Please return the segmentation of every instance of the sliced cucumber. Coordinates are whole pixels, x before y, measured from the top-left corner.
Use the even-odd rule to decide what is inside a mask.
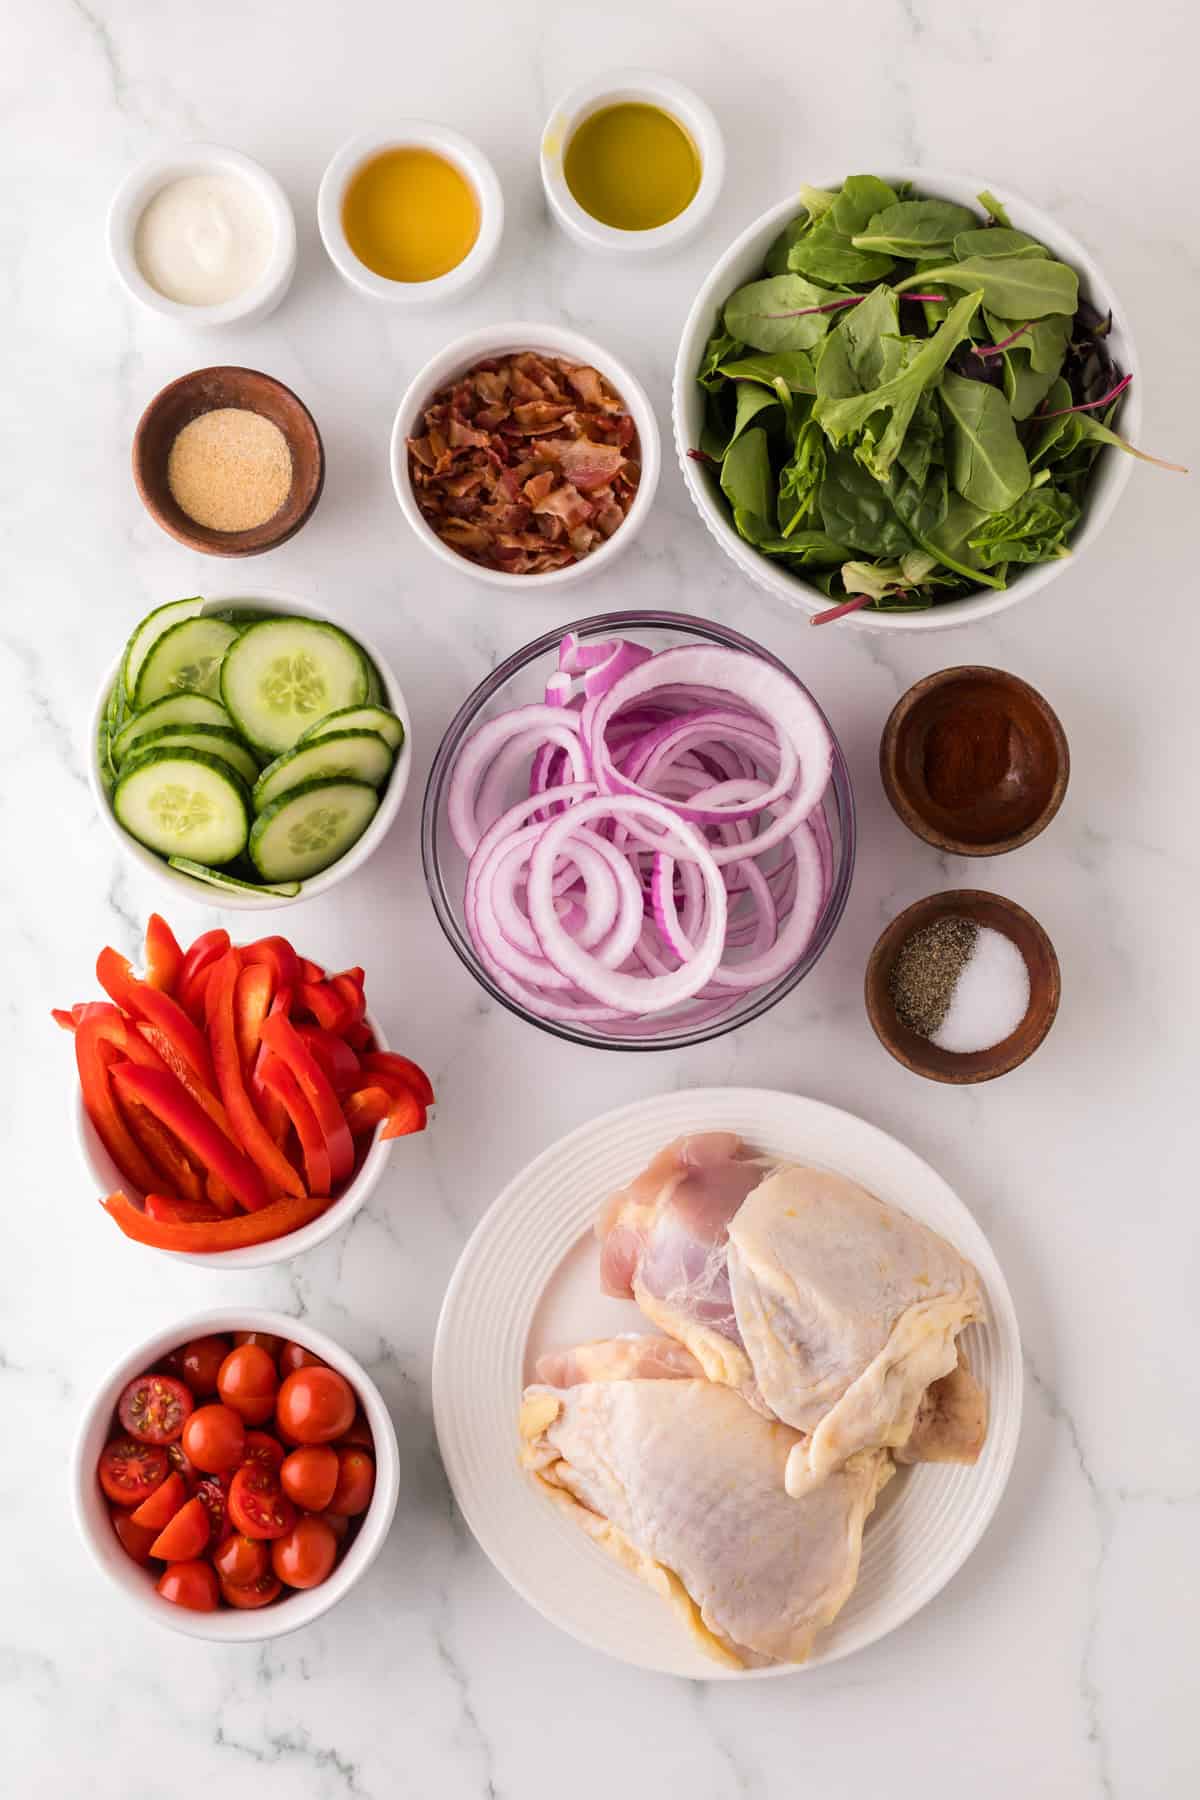
[[[227,649],[239,636],[237,628],[225,621],[209,617],[193,617],[169,626],[152,644],[142,663],[132,692],[135,711],[140,711],[160,697],[183,690],[214,697],[218,695],[221,663]]]
[[[198,615],[204,603],[200,596],[163,604],[143,618],[135,628],[128,641],[122,662],[119,679],[122,696],[128,705],[132,706],[138,677],[146,656],[156,640],[173,625]]]
[[[300,893],[302,884],[298,881],[279,882],[272,884],[248,882],[221,871],[208,868],[186,857],[172,856],[167,859],[170,867],[208,884],[238,892],[291,898]]]
[[[343,708],[331,713],[304,732],[299,742],[307,743],[318,737],[334,732],[363,730],[378,733],[394,752],[398,751],[404,740],[404,727],[402,721],[393,713],[377,705],[369,704],[364,706]]]
[[[108,694],[104,715],[111,739],[121,729],[126,717],[126,711],[122,678],[119,671]]]
[[[130,760],[122,771],[112,797],[113,811],[124,831],[164,857],[182,853],[205,865],[221,865],[234,859],[246,847],[250,821],[250,795],[245,785],[224,760],[204,752],[159,749]]]
[[[302,879],[320,872],[341,858],[364,832],[378,807],[378,794],[372,786],[361,782],[337,779],[308,781],[288,791],[259,814],[249,834],[249,856],[267,882]]]
[[[171,694],[153,703],[126,723],[113,740],[113,753],[118,765],[141,738],[168,725],[175,727],[203,724],[220,726],[232,732],[234,724],[227,711],[218,701],[197,693],[181,692]]]
[[[308,727],[334,710],[362,704],[367,698],[370,680],[366,660],[355,642],[334,626],[300,617],[276,617],[248,626],[229,649],[220,671],[220,696],[241,733],[257,749],[272,757],[291,747]]]
[[[107,792],[111,793],[115,778],[115,771],[111,754],[111,737],[106,717],[102,716],[97,730],[96,752],[97,766],[101,782]]]
[[[392,751],[379,734],[372,731],[345,731],[331,733],[296,746],[276,759],[262,772],[254,786],[252,798],[256,812],[260,812],[286,792],[310,780],[344,777],[378,788],[385,782],[392,766]]]
[[[232,729],[218,725],[197,724],[193,725],[165,725],[138,740],[134,753],[139,757],[147,752],[164,748],[200,750],[220,758],[229,764],[244,782],[252,788],[259,777],[260,767],[256,758]]]

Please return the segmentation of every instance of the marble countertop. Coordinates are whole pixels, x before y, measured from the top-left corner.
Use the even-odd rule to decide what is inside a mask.
[[[1186,166],[1200,28],[1176,0],[1075,9],[908,0],[782,11],[767,0],[609,8],[463,0],[451,11],[375,1],[46,0],[7,10],[0,291],[6,338],[0,504],[5,600],[0,639],[6,1067],[0,1110],[10,1169],[0,1223],[0,1512],[7,1550],[0,1586],[0,1785],[16,1800],[155,1800],[215,1792],[230,1800],[550,1800],[753,1800],[796,1792],[857,1796],[1179,1800],[1200,1778],[1195,1722],[1196,1527],[1200,1521],[1195,1196],[1196,845],[1196,481],[1139,466],[1101,545],[1050,590],[992,623],[915,641],[807,627],[754,590],[713,550],[670,459],[648,527],[616,572],[562,599],[503,599],[432,559],[407,530],[390,491],[385,448],[395,403],[415,369],[449,336],[501,317],[562,320],[598,337],[642,374],[666,437],[672,350],[695,285],[737,229],[800,180],[898,162],[974,170],[1049,209],[1102,259],[1134,322],[1145,369],[1145,438],[1157,454],[1195,463],[1198,378],[1194,185]],[[925,1154],[974,1208],[1008,1273],[1024,1334],[1029,1388],[1017,1467],[994,1524],[964,1570],[922,1615],[865,1654],[783,1683],[709,1686],[657,1679],[596,1657],[544,1624],[491,1569],[456,1516],[434,1449],[429,1361],[440,1296],[466,1236],[500,1186],[543,1146],[594,1113],[656,1089],[711,1082],[785,1087],[856,1110]],[[317,959],[367,962],[379,1016],[432,1069],[441,1101],[435,1129],[403,1150],[353,1229],[282,1270],[222,1277],[135,1251],[100,1216],[69,1131],[70,1056],[46,1009],[90,994],[101,943],[132,953],[161,890],[118,856],[85,787],[81,730],[101,671],[137,616],[180,593],[252,591],[256,584],[328,604],[376,637],[408,687],[418,765],[400,823],[368,867],[334,894],[275,917]],[[443,942],[426,900],[416,843],[422,778],[447,717],[489,665],[527,639],[580,612],[661,603],[733,623],[794,663],[831,713],[856,777],[862,844],[848,912],[827,956],[788,1002],[750,1028],[685,1055],[625,1057],[557,1045],[486,1001]],[[125,1607],[88,1562],[70,1520],[65,1459],[82,1405],[121,1348],[175,1315],[243,1298],[310,1318],[368,1364],[393,1408],[404,1464],[399,1516],[372,1575],[315,1628],[255,1650],[218,1650],[156,1628]],[[920,1083],[881,1052],[862,1011],[863,962],[882,924],[920,894],[977,881],[1027,905],[1055,938],[1063,968],[1062,1012],[1036,1059],[996,1085],[958,1091]],[[326,438],[328,485],[313,522],[283,549],[241,567],[189,555],[149,522],[129,480],[128,443],[142,407],[166,380],[209,361],[243,362],[280,376],[307,400]],[[656,66],[696,86],[720,115],[731,151],[727,188],[702,238],[668,263],[615,268],[572,249],[546,220],[535,166],[539,126],[556,94],[604,63]],[[1048,834],[1008,860],[965,864],[916,844],[887,809],[876,775],[877,734],[895,698],[918,676],[953,661],[993,662],[1033,680],[1059,711],[1073,748],[1071,791]],[[102,227],[110,191],[141,154],[179,138],[231,143],[266,163],[285,183],[300,222],[300,270],[283,310],[255,329],[188,335],[133,308],[106,268]],[[494,277],[452,314],[390,316],[352,297],[325,259],[314,223],[323,163],[350,133],[416,112],[469,131],[496,161],[509,210]],[[172,905],[181,937],[214,922],[211,911]]]

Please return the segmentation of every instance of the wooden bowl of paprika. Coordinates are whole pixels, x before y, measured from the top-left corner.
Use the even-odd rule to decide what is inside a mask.
[[[981,666],[957,666],[934,673],[911,687],[897,703],[887,721],[880,741],[880,771],[884,789],[895,812],[914,834],[940,850],[966,856],[998,855],[1017,849],[1037,836],[1057,813],[1068,785],[1070,762],[1066,736],[1054,711],[1034,688],[1009,672]]]

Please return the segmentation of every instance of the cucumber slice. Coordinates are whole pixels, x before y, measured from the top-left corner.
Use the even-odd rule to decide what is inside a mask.
[[[139,673],[146,656],[157,638],[173,625],[198,615],[204,603],[199,596],[163,604],[144,617],[135,628],[127,643],[118,680],[123,698],[131,707]]]
[[[169,626],[152,644],[142,663],[132,692],[134,711],[140,711],[157,699],[181,689],[215,698],[218,692],[221,663],[227,649],[239,636],[237,628],[227,622],[209,617],[195,617]]]
[[[218,870],[210,869],[186,857],[172,856],[167,859],[170,867],[208,884],[238,892],[291,898],[300,893],[302,884],[298,881],[290,881],[271,884],[248,882]]]
[[[111,735],[106,717],[102,717],[97,731],[96,754],[98,771],[102,785],[107,793],[111,793],[115,779],[115,771],[111,754]]]
[[[289,790],[260,813],[250,830],[249,857],[267,882],[299,879],[316,874],[340,859],[365,831],[378,806],[378,792],[368,784],[340,779],[323,780],[317,779]]]
[[[377,705],[370,704],[365,706],[343,708],[331,713],[306,730],[299,742],[307,743],[318,737],[334,732],[363,730],[374,732],[381,736],[394,752],[398,752],[404,740],[404,727],[402,721],[393,713]]]
[[[135,839],[164,856],[182,853],[205,865],[221,865],[234,859],[246,847],[250,820],[250,797],[245,785],[224,760],[204,752],[160,749],[132,759],[122,771],[112,797],[113,812],[122,826]]]
[[[335,626],[301,617],[277,617],[248,626],[229,649],[220,671],[220,696],[242,735],[256,748],[271,758],[290,748],[309,727],[334,710],[364,703],[370,682],[366,661],[356,643]]]
[[[137,742],[136,753],[138,757],[147,752],[164,748],[198,750],[206,752],[228,763],[245,783],[253,789],[261,771],[257,760],[233,730],[219,725],[196,724],[192,725],[167,725],[146,734]]]
[[[123,684],[119,671],[108,694],[104,715],[110,738],[114,737],[124,724],[126,717],[126,711]]]
[[[375,731],[356,731],[331,732],[320,738],[299,744],[276,759],[262,772],[254,786],[252,796],[255,812],[260,812],[286,792],[309,780],[345,777],[377,788],[385,782],[392,766],[392,750]]]
[[[168,725],[176,727],[202,724],[220,726],[232,732],[234,723],[220,702],[203,695],[190,692],[178,692],[158,700],[128,721],[116,735],[113,745],[114,759],[119,764],[141,738]]]

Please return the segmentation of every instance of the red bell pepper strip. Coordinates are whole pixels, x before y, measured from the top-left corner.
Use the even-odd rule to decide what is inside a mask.
[[[131,1133],[158,1172],[158,1185],[167,1182],[172,1193],[190,1201],[201,1201],[204,1196],[203,1179],[171,1132],[147,1109],[138,1103],[127,1100],[118,1103]]]
[[[231,940],[224,929],[214,929],[199,936],[189,949],[181,967],[175,993],[182,1007],[198,1025],[204,1022],[204,1000],[208,977],[212,967],[228,948]]]
[[[160,1221],[135,1206],[124,1193],[117,1191],[100,1203],[127,1236],[161,1249],[203,1253],[213,1253],[267,1242],[296,1230],[321,1214],[330,1203],[327,1197],[283,1198],[255,1212],[233,1218],[179,1223]]]
[[[234,1017],[240,1061],[245,1078],[251,1073],[258,1053],[262,1023],[268,1013],[275,990],[275,978],[269,965],[261,963],[242,968],[238,975],[234,997]]]
[[[51,1008],[51,1015],[55,1022],[63,1029],[74,1034],[84,1008],[82,1003],[77,1003],[69,1009]]]
[[[209,1170],[205,1179],[205,1193],[209,1203],[221,1217],[230,1217],[242,1210],[228,1186]]]
[[[322,982],[326,977],[326,971],[319,965],[307,958],[299,958],[300,972],[299,980],[307,982]]]
[[[154,1026],[141,1022],[136,1025],[134,1034],[155,1054],[155,1062],[147,1066],[164,1066],[172,1072],[191,1096],[232,1143],[241,1147],[224,1108],[214,1092],[199,1079],[190,1065],[164,1033]],[[137,1061],[144,1059],[130,1051],[131,1059]]]
[[[362,1021],[366,1010],[365,993],[365,973],[359,966],[334,975],[328,978],[330,984],[343,999],[349,1012],[348,1026]]]
[[[148,1194],[145,1201],[146,1217],[161,1223],[193,1223],[203,1221],[216,1222],[221,1216],[207,1200]]]
[[[211,1089],[214,1081],[206,1042],[202,1033],[176,1000],[134,977],[128,962],[109,946],[99,956],[96,967],[97,978],[116,1003],[136,1018],[158,1027],[200,1079]]]
[[[170,927],[160,915],[152,912],[147,923],[144,948],[146,980],[152,987],[168,993],[173,992],[183,961],[183,953]]]
[[[322,1029],[340,1034],[353,1020],[346,1000],[329,981],[312,982],[302,981],[296,989],[296,1005],[298,1009],[310,1013]]]
[[[230,1142],[170,1071],[156,1071],[124,1063],[113,1069],[111,1078],[118,1094],[134,1098],[149,1108],[211,1172],[219,1178],[249,1211],[267,1206],[269,1196],[261,1175],[250,1159]]]
[[[342,1035],[345,1041],[360,1055],[375,1048],[374,1034],[363,1019],[346,1028]]]
[[[75,1051],[84,1105],[89,1117],[107,1151],[125,1179],[143,1193],[161,1185],[161,1176],[131,1133],[118,1105],[112,1087],[110,1063],[120,1054],[129,1031],[126,1021],[116,1008],[98,1002],[85,1008],[75,1033]]]
[[[335,1092],[340,1095],[362,1085],[360,1060],[340,1036],[319,1026],[300,1024],[296,1029],[326,1073]]]
[[[370,1051],[363,1058],[363,1067],[373,1073],[394,1075],[406,1084],[426,1106],[433,1104],[435,1099],[433,1087],[426,1073],[413,1060],[394,1052]]]
[[[290,942],[280,935],[261,939],[241,947],[242,958],[245,965],[264,965],[272,971],[274,989],[295,987],[302,978],[299,958]]]
[[[303,1153],[308,1187],[315,1195],[328,1197],[332,1187],[332,1169],[326,1143],[314,1113],[292,1072],[277,1055],[268,1051],[261,1061],[259,1073],[264,1086],[282,1105],[294,1128]]]
[[[300,1197],[305,1191],[299,1176],[259,1119],[245,1086],[235,1018],[235,999],[242,971],[239,951],[231,948],[214,967],[210,978],[209,1023],[210,1048],[222,1100],[243,1149],[260,1170],[268,1189]]]
[[[344,1182],[352,1172],[354,1156],[353,1140],[332,1085],[321,1066],[292,1023],[286,1012],[273,1010],[262,1026],[263,1042],[279,1056],[295,1076],[307,1101],[313,1110],[329,1155],[332,1183]]]
[[[381,1134],[382,1140],[390,1140],[401,1136],[424,1131],[428,1118],[425,1105],[410,1090],[401,1095],[393,1097],[392,1106]]]
[[[353,1135],[359,1136],[371,1131],[388,1118],[393,1104],[393,1097],[380,1087],[371,1086],[359,1089],[347,1095],[343,1102],[345,1117]]]

